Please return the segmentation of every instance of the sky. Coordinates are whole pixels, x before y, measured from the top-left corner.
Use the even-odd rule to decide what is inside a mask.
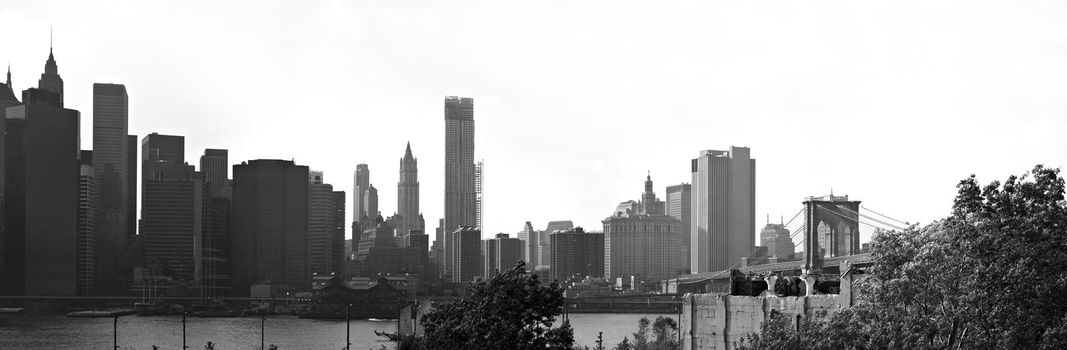
[[[9,60],[16,92],[36,85],[48,55],[50,27],[59,71],[65,82],[65,107],[82,111],[82,149],[92,148],[92,83],[124,83],[129,93],[130,133],[142,136],[152,132],[185,136],[187,162],[195,164],[205,148],[228,148],[231,164],[251,159],[291,159],[325,173],[326,181],[347,192],[350,218],[353,173],[358,163],[368,163],[384,216],[396,212],[396,182],[405,144],[410,141],[419,165],[422,210],[431,233],[443,212],[444,96],[453,95],[475,98],[475,158],[485,160],[484,235],[519,232],[527,220],[540,230],[551,220],[572,220],[579,226],[598,231],[619,202],[639,198],[648,172],[661,199],[667,186],[691,181],[690,162],[702,150],[747,146],[756,160],[756,226],[799,212],[804,197],[832,193],[863,201],[865,207],[907,222],[928,223],[949,214],[957,183],[973,173],[984,183],[1027,171],[1037,164],[1061,168],[1067,161],[1067,3],[1048,1],[737,2],[569,1],[512,2],[508,1],[16,1],[6,1],[0,12],[0,59]]]

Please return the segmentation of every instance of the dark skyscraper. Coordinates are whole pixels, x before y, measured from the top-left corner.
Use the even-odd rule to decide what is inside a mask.
[[[476,207],[474,147],[475,130],[473,117],[474,111],[474,103],[472,98],[462,98],[454,96],[446,96],[444,110],[445,116],[445,173],[444,232],[451,233],[461,227],[477,226]],[[446,273],[450,272],[453,265],[457,263],[451,253],[458,250],[451,246],[450,239],[451,234],[446,234],[444,238],[444,260]]]
[[[273,160],[253,160],[233,166],[233,240],[232,267],[233,289],[231,294],[235,296],[249,296],[251,284],[269,280],[275,288],[307,289],[310,285],[310,274],[307,263],[308,193],[309,167],[296,165],[293,161]]]
[[[605,250],[603,233],[590,232],[586,233],[580,227],[564,231],[556,231],[550,234],[551,253],[551,279],[562,281],[572,277],[581,276],[588,276],[599,277],[604,275],[604,255]]]
[[[332,271],[336,272],[339,276],[345,276],[346,272],[345,257],[346,257],[345,240],[345,216],[346,194],[342,191],[332,191],[333,205],[335,210],[334,217],[334,228],[331,249]]]
[[[128,237],[132,238],[137,232],[137,218],[138,208],[137,204],[138,184],[138,162],[139,158],[137,157],[138,145],[137,135],[127,135],[127,140],[126,144],[127,150],[126,177],[127,181],[126,194],[126,201],[127,219],[126,221]]]
[[[94,171],[92,165],[92,151],[80,151],[79,164],[80,168],[78,218],[77,273],[78,277],[77,290],[77,295],[89,295],[94,293],[95,270],[96,264],[95,260],[96,252],[95,243],[96,239],[95,228],[95,201],[96,191],[94,181]]]
[[[484,263],[481,253],[481,231],[476,228],[470,227],[461,227],[449,233],[447,240],[452,250],[450,255],[454,258],[454,262],[451,268],[451,282],[457,283],[473,281],[475,277],[484,275],[482,270]]]
[[[3,269],[0,273],[0,293],[11,295],[75,295],[77,291],[77,262],[79,187],[79,112],[44,104],[9,106],[4,110],[5,122],[5,204],[3,242]]]
[[[701,152],[699,157],[692,160],[691,227],[691,273],[714,272],[728,269],[740,264],[740,259],[749,255],[755,247],[755,160],[750,158],[750,150],[745,147],[731,147],[729,151],[707,150]]]
[[[203,262],[202,273],[206,296],[211,297],[223,294],[228,295],[229,281],[229,252],[231,212],[232,207],[229,175],[228,151],[224,149],[206,149],[200,159],[201,174],[204,180],[205,197],[203,219],[204,223],[203,244]]]
[[[57,65],[50,47],[50,53],[45,66],[45,70],[38,82],[38,89],[52,92],[57,95],[59,104],[57,107],[63,107],[64,93],[64,84],[62,79],[58,73]]]
[[[166,164],[157,166],[157,177],[143,182],[141,232],[145,246],[144,252],[146,261],[149,267],[156,268],[160,275],[172,278],[176,282],[199,286],[202,282],[204,237],[203,232],[203,182],[191,165]]]
[[[410,143],[408,143],[404,156],[400,161],[400,166],[398,188],[398,212],[400,219],[396,228],[399,235],[406,235],[412,230],[424,231],[425,227],[425,222],[419,210],[419,184],[418,177],[417,160],[412,154]]]
[[[354,192],[353,196],[354,204],[354,221],[361,221],[365,217],[372,221],[378,216],[377,199],[377,190],[370,184],[370,180],[369,168],[367,164],[358,164],[357,169],[354,174]],[[369,227],[375,225],[371,222]]]
[[[93,87],[93,168],[96,187],[95,205],[97,245],[101,278],[106,281],[114,281],[117,277],[121,252],[127,245],[131,234],[128,230],[128,208],[129,176],[137,176],[128,172],[128,96],[124,85],[95,83]],[[102,285],[106,294],[115,295],[120,291],[110,289],[111,285]]]
[[[319,171],[311,171],[309,179],[308,212],[308,229],[307,248],[308,262],[311,273],[321,275],[329,275],[336,272],[339,276],[340,271],[334,271],[334,265],[333,248],[337,222],[335,217],[337,213],[335,205],[333,186],[324,182],[323,173]]]
[[[668,186],[666,190],[665,214],[681,221],[683,236],[680,243],[684,252],[679,256],[680,264],[685,271],[689,271],[691,267],[690,261],[691,227],[691,185],[687,183],[683,183],[678,185]]]
[[[229,174],[228,151],[224,149],[206,149],[200,159],[200,170],[203,174],[205,186],[211,198],[229,198]]]
[[[142,173],[142,182],[152,179],[158,178],[160,169],[166,165],[181,165],[185,164],[184,150],[184,136],[161,135],[157,133],[153,133],[144,137],[141,145]]]

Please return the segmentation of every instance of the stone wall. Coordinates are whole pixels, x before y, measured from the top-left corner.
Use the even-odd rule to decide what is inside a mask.
[[[849,296],[829,295],[818,295],[794,297],[764,296],[736,296],[714,293],[712,294],[688,294],[683,297],[683,308],[680,321],[683,350],[734,349],[747,334],[759,331],[762,323],[769,318],[772,310],[777,310],[786,316],[794,326],[799,319],[808,319],[823,311],[831,313],[850,304]]]

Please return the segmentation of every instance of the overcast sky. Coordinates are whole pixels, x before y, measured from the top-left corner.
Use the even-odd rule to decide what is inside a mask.
[[[1060,168],[1067,160],[1067,3],[1051,1],[867,2],[844,1],[676,2],[563,1],[559,2],[297,1],[69,1],[6,1],[0,12],[0,58],[10,61],[16,91],[36,85],[48,54],[49,26],[54,26],[55,57],[65,83],[66,107],[82,111],[82,148],[92,148],[92,82],[125,83],[130,97],[130,132],[141,136],[153,132],[186,136],[186,161],[197,164],[204,148],[229,148],[231,164],[257,158],[289,159],[325,172],[326,181],[349,194],[350,217],[352,174],[357,163],[368,163],[384,215],[395,212],[399,161],[409,140],[419,162],[422,210],[431,233],[443,211],[444,96],[455,95],[475,98],[476,158],[486,161],[485,235],[519,232],[527,220],[542,230],[548,221],[568,219],[595,231],[621,200],[638,199],[648,170],[662,199],[666,186],[691,181],[689,162],[701,150],[748,146],[757,162],[757,226],[763,226],[765,215],[789,217],[801,209],[803,197],[831,192],[864,201],[864,206],[903,220],[926,223],[948,214],[957,182],[974,172],[983,183],[1022,173],[1038,163]]]

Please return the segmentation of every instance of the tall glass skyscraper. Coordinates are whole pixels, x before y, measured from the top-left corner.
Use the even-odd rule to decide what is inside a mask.
[[[472,227],[477,225],[476,208],[474,150],[474,137],[475,129],[473,116],[474,112],[474,103],[472,98],[464,98],[448,95],[445,99],[445,194],[443,231],[447,233],[455,231],[461,227]],[[446,274],[451,272],[456,260],[452,255],[455,250],[450,245],[450,235],[444,234],[444,262]]]
[[[128,96],[125,86],[118,84],[94,83],[93,88],[93,161],[92,166],[96,191],[94,202],[95,208],[95,231],[98,239],[96,243],[100,253],[97,259],[99,276],[103,281],[116,281],[121,252],[127,245],[132,232],[128,232],[129,207],[137,204],[128,202],[130,198],[129,192],[136,190],[129,188],[129,176],[137,177],[128,169]],[[102,294],[117,295],[122,291],[115,289],[108,283],[100,285]]]
[[[691,273],[701,273],[725,270],[739,264],[741,258],[749,255],[755,247],[755,160],[750,158],[750,150],[746,147],[732,147],[727,151],[709,150],[703,151],[691,163],[692,176],[691,209]]]

